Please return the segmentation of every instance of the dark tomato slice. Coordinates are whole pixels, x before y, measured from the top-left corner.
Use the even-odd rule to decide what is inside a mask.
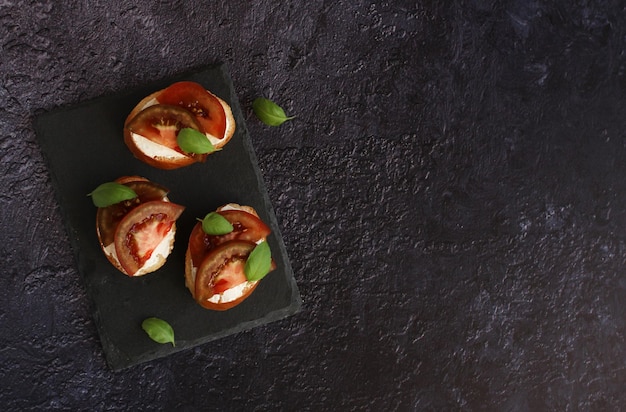
[[[143,180],[133,181],[122,183],[132,189],[138,194],[137,198],[118,203],[104,208],[99,208],[97,214],[97,228],[100,240],[105,247],[113,243],[116,229],[119,223],[128,212],[138,206],[139,204],[151,201],[161,200],[167,195],[168,191],[165,187],[149,181]]]
[[[190,237],[189,248],[192,261],[195,267],[199,266],[208,252],[214,248],[225,242],[233,240],[243,240],[253,242],[257,241],[268,236],[271,232],[270,228],[259,218],[247,212],[238,210],[227,210],[217,212],[225,217],[233,226],[234,230],[230,233],[225,235],[208,235],[203,231],[200,221],[193,229]]]
[[[157,104],[148,107],[137,114],[128,124],[128,129],[132,132],[143,136],[152,141],[182,153],[177,143],[177,136],[179,131],[184,128],[191,128],[200,131],[200,127],[194,115],[178,106],[173,105]]]
[[[160,104],[174,105],[182,107],[188,110],[194,114],[203,131],[206,132],[219,139],[223,138],[226,130],[226,116],[223,108],[219,100],[198,83],[187,81],[175,83],[162,91],[157,98]]]
[[[142,267],[151,256],[154,250],[167,234],[184,209],[184,207],[170,202],[162,201],[150,201],[139,205],[130,211],[120,222],[115,233],[115,248],[119,262],[128,275],[132,276]]]
[[[231,240],[220,245],[207,254],[199,268],[196,275],[195,292],[195,297],[198,303],[203,306],[207,306],[207,300],[217,293],[221,293],[229,289],[247,281],[244,270],[246,260],[256,245],[254,242],[239,240]]]

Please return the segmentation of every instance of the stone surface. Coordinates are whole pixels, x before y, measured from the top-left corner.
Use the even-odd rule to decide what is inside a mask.
[[[558,7],[542,1],[489,2],[477,0],[448,5],[438,2],[250,2],[245,4],[172,1],[148,2],[7,2],[0,3],[0,211],[2,276],[0,280],[0,403],[4,410],[85,409],[352,410],[618,410],[626,407],[626,306],[625,171],[626,11],[618,1],[577,1]],[[31,122],[37,113],[120,91],[220,60],[228,64],[295,272],[304,307],[296,316],[117,373],[108,370],[43,159]],[[254,119],[249,103],[262,94],[299,117],[278,128],[269,128]]]

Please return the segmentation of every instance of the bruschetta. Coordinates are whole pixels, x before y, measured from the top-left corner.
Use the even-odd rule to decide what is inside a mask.
[[[121,272],[129,276],[140,276],[152,273],[164,265],[174,245],[176,230],[176,222],[185,208],[170,201],[167,196],[169,190],[140,176],[128,176],[116,179],[113,183],[107,183],[109,190],[114,190],[121,185],[132,195],[124,200],[109,204],[105,204],[98,208],[96,215],[96,232],[101,247],[108,260]]]
[[[230,309],[238,305],[250,296],[264,276],[277,267],[270,254],[267,239],[271,232],[269,226],[264,223],[252,207],[231,203],[218,208],[214,213],[230,224],[231,230],[207,233],[205,222],[209,216],[196,224],[191,233],[185,260],[185,284],[198,304],[208,309],[222,311]],[[252,256],[262,246],[267,248],[266,262],[251,262]],[[253,274],[247,269],[259,263],[266,266],[261,272]]]
[[[227,102],[212,93],[196,82],[182,81],[148,95],[137,104],[127,117],[124,126],[124,142],[136,158],[154,167],[161,169],[174,169],[205,161],[208,155],[224,147],[231,139],[236,129],[235,120],[230,107]],[[197,140],[209,149],[201,150],[181,146],[179,137],[183,129],[194,132]]]

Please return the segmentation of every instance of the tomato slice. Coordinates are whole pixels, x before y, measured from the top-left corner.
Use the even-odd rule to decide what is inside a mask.
[[[99,208],[96,217],[98,234],[101,242],[105,247],[113,243],[116,229],[121,220],[128,214],[128,212],[138,206],[139,204],[151,201],[161,200],[166,196],[169,191],[164,187],[155,183],[145,180],[133,181],[122,183],[134,190],[138,194],[137,198],[118,203],[104,208]]]
[[[154,250],[168,233],[184,209],[184,207],[167,201],[150,201],[139,205],[130,211],[120,222],[115,233],[115,248],[119,262],[128,275],[132,276],[144,265],[151,256]]]
[[[202,226],[200,222],[195,225],[190,236],[189,246],[189,250],[194,267],[200,266],[206,254],[211,250],[223,243],[234,240],[241,240],[255,242],[266,237],[271,233],[271,229],[262,220],[250,213],[239,210],[226,210],[217,212],[226,218],[232,224],[234,229],[231,233],[224,235],[208,235],[202,230]]]
[[[132,132],[140,135],[154,142],[167,147],[178,152],[183,153],[177,143],[177,136],[179,131],[184,128],[191,128],[196,130],[200,130],[200,126],[192,113],[178,106],[172,105],[158,104],[147,107],[140,112],[128,123],[127,128]]]
[[[194,114],[203,131],[219,139],[223,139],[226,128],[226,116],[223,108],[218,98],[209,92],[201,85],[197,83],[188,81],[183,81],[172,84],[158,95],[157,100],[162,104],[173,105],[182,107],[188,110]]]
[[[207,300],[217,293],[221,293],[229,289],[247,281],[244,270],[246,260],[256,245],[254,242],[242,240],[232,240],[221,244],[206,255],[196,274],[195,293],[195,298],[200,305],[207,307]]]

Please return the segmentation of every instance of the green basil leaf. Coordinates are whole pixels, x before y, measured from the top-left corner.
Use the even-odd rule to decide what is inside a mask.
[[[177,143],[180,148],[187,153],[204,154],[211,153],[217,150],[205,134],[191,128],[182,128],[177,135]]]
[[[92,192],[87,195],[91,196],[93,202],[96,207],[105,207],[127,200],[137,197],[137,195],[134,190],[125,185],[114,182],[108,182],[100,185]]]
[[[271,265],[271,251],[268,242],[264,241],[256,246],[249,255],[245,265],[244,270],[247,280],[252,281],[259,280],[269,273]]]
[[[296,116],[287,117],[283,109],[271,100],[264,98],[258,98],[253,101],[253,111],[260,120],[267,125],[272,126],[278,126],[285,122],[292,119]]]
[[[209,235],[222,235],[227,234],[233,231],[234,229],[231,223],[225,218],[220,214],[216,212],[209,212],[202,221],[202,228],[205,233]]]
[[[174,333],[173,329],[169,324],[169,323],[161,319],[154,317],[145,319],[142,323],[142,329],[147,333],[150,338],[156,342],[163,344],[167,343],[171,343],[175,347]]]

